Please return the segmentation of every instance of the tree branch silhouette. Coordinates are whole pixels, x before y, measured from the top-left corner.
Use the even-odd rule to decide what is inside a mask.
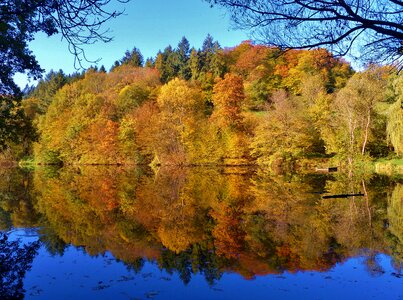
[[[293,49],[325,47],[340,55],[351,53],[355,55],[358,49],[360,58],[366,61],[402,64],[403,44],[403,1],[395,0],[273,0],[266,1],[262,0],[205,0],[213,6],[217,5],[227,9],[236,28],[251,30],[253,35],[258,41],[285,49]]]
[[[13,80],[14,74],[27,72],[27,74],[35,79],[41,76],[42,71],[33,53],[29,50],[28,43],[33,40],[36,33],[42,32],[49,36],[60,34],[68,43],[68,49],[74,56],[75,60],[74,64],[76,68],[83,68],[82,61],[91,61],[85,56],[84,45],[94,43],[98,41],[107,42],[112,40],[109,30],[102,27],[106,22],[123,14],[125,11],[109,10],[112,2],[126,3],[130,0],[3,0],[0,4],[0,94],[18,94],[19,90]]]

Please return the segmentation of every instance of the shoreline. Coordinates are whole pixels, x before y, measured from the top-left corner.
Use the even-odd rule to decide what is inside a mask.
[[[86,163],[52,164],[38,163],[23,161],[0,161],[0,167],[5,168],[15,167],[28,168],[44,167],[48,166],[69,167],[97,167],[148,167],[152,169],[165,168],[198,168],[202,167],[213,168],[244,168],[265,169],[273,173],[287,173],[291,172],[302,173],[315,173],[319,174],[328,173],[347,173],[346,167],[339,162],[329,159],[325,159],[321,158],[317,159],[298,159],[291,163],[287,162],[281,165],[274,164],[270,165],[260,165],[254,162],[237,164],[231,164],[225,163],[219,164],[215,163],[207,164],[165,164],[153,165],[145,164],[123,163],[109,163],[105,164],[99,163]],[[360,163],[354,170],[360,173],[373,173],[390,176],[399,175],[403,175],[403,159],[396,158],[388,159],[383,159],[373,161]],[[337,167],[337,172],[322,172],[317,170],[332,168]]]

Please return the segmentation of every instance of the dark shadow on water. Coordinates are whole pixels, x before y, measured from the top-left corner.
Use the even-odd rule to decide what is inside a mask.
[[[37,254],[40,245],[39,242],[34,242],[26,244],[23,243],[19,240],[10,241],[8,233],[0,232],[0,278],[1,282],[0,287],[0,291],[1,299],[7,300],[10,299],[23,299],[25,291],[23,287],[23,282],[26,272],[30,270],[33,261]]]

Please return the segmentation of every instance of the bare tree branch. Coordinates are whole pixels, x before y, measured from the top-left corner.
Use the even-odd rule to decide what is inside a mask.
[[[68,50],[74,55],[76,68],[82,67],[83,61],[89,61],[85,54],[84,45],[94,43],[98,41],[107,42],[112,40],[109,30],[104,28],[105,23],[116,17],[122,15],[125,11],[108,10],[113,2],[126,3],[130,0],[0,0],[0,94],[18,94],[19,90],[13,80],[13,74],[27,72],[29,76],[35,78],[40,77],[42,71],[34,56],[28,47],[28,42],[33,40],[36,32],[43,32],[49,36],[59,33],[68,43]]]
[[[234,24],[238,28],[251,30],[252,36],[265,43],[283,48],[299,49],[325,46],[337,54],[342,55],[359,51],[362,57],[366,57],[372,60],[396,62],[402,60],[403,48],[403,1],[396,0],[267,0],[204,0],[211,4],[227,8]]]

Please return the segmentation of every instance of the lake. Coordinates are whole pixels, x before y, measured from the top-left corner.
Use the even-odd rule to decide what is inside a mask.
[[[33,170],[6,168],[0,170],[0,253],[1,299],[280,299],[403,299],[403,183],[401,179],[375,175],[349,177],[339,173],[323,174],[285,174],[273,175],[255,168],[162,168],[158,170],[135,168],[88,166],[56,168],[40,167]]]

